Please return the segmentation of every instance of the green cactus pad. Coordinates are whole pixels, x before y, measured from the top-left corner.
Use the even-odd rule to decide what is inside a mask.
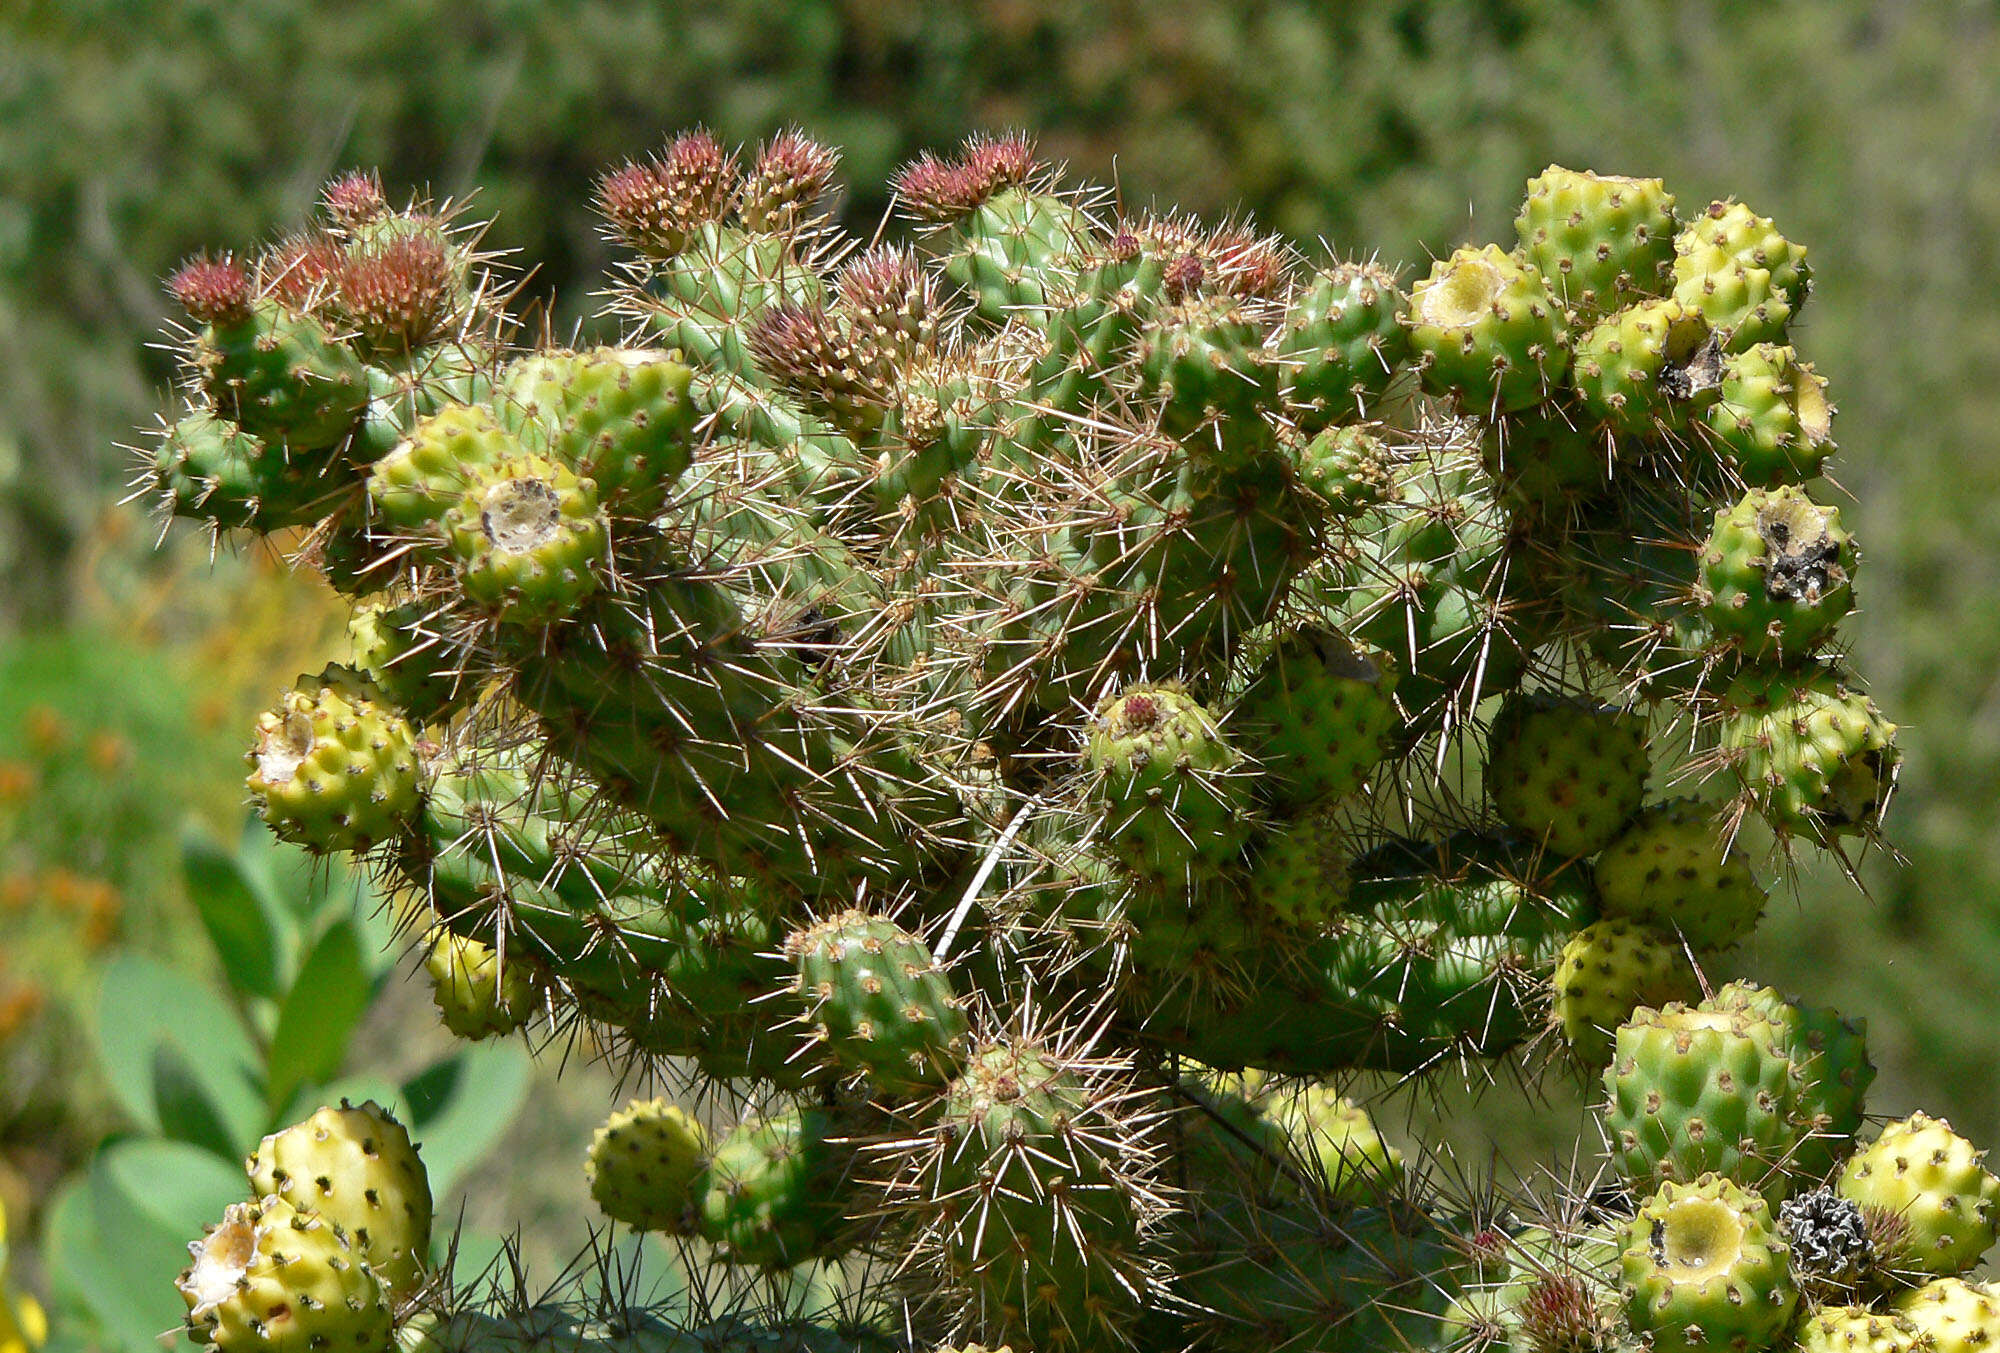
[[[1617,310],[1634,300],[1661,295],[1670,284],[1676,229],[1673,197],[1660,180],[1601,175],[1552,165],[1528,182],[1526,198],[1515,223],[1521,251],[1540,270],[1556,300],[1584,318]]]
[[[1787,1245],[1778,1237],[1767,1201],[1725,1178],[1708,1174],[1687,1183],[1667,1182],[1640,1208],[1629,1229],[1622,1264],[1628,1317],[1634,1328],[1649,1335],[1656,1353],[1750,1353],[1772,1347],[1792,1320],[1799,1296],[1787,1270]]]
[[[254,436],[281,443],[298,453],[334,447],[354,430],[371,398],[363,364],[314,318],[288,312],[274,302],[263,301],[240,318],[221,320],[203,330],[196,342],[193,360],[215,411]]]
[[[1613,471],[1612,445],[1601,427],[1601,420],[1568,400],[1557,399],[1529,407],[1485,424],[1481,444],[1482,461],[1507,504],[1535,513],[1564,512],[1607,488]]]
[[[1257,840],[1246,886],[1246,901],[1256,910],[1305,931],[1320,931],[1346,906],[1353,846],[1347,833],[1325,815],[1310,813],[1273,828]]]
[[[524,1027],[541,1007],[544,998],[523,958],[512,956],[503,974],[497,951],[476,940],[439,930],[431,936],[424,965],[431,982],[433,1001],[446,1028],[459,1037],[475,1041],[510,1034]]]
[[[1899,1242],[1892,1253],[1878,1255],[1878,1263],[1893,1273],[1919,1273],[1946,1277],[1969,1272],[1993,1245],[2000,1232],[2000,1180],[1981,1166],[1985,1154],[1952,1130],[1948,1122],[1919,1113],[1886,1125],[1875,1141],[1857,1150],[1844,1166],[1835,1184],[1837,1191],[1867,1210],[1881,1211],[1898,1220]]]
[[[1278,339],[1277,356],[1284,373],[1288,409],[1301,431],[1311,434],[1330,424],[1370,417],[1410,353],[1409,333],[1403,322],[1409,303],[1391,273],[1371,263],[1343,263],[1317,273],[1294,295]]]
[[[1614,839],[1641,801],[1650,767],[1643,718],[1584,699],[1534,694],[1508,696],[1489,729],[1485,788],[1503,820],[1546,846],[1558,859],[1593,855]]]
[[[177,1282],[186,1307],[189,1337],[222,1353],[325,1353],[329,1350],[378,1353],[390,1344],[394,1321],[393,1303],[377,1275],[335,1222],[312,1212],[297,1212],[282,1198],[229,1205],[221,1222],[188,1248],[194,1261]]]
[[[1706,413],[1706,435],[1718,458],[1745,483],[1756,488],[1806,482],[1820,474],[1825,460],[1833,453],[1832,420],[1835,411],[1826,394],[1826,383],[1809,363],[1800,362],[1793,348],[1762,342],[1728,358],[1723,365],[1717,401]]]
[[[1801,489],[1787,486],[1772,490],[1751,490],[1732,507],[1719,512],[1701,555],[1699,597],[1704,617],[1716,634],[1736,643],[1752,661],[1796,662],[1824,643],[1854,604],[1853,577],[1859,558],[1851,536],[1841,528],[1838,509],[1815,505]]]
[[[207,411],[195,411],[165,429],[148,475],[161,504],[170,515],[207,521],[224,528],[247,528],[261,533],[308,523],[332,511],[358,480],[356,469],[337,448],[319,452],[291,451],[283,443],[264,440]]]
[[[246,783],[264,819],[279,836],[317,851],[360,850],[396,834],[417,810],[419,774],[413,733],[404,718],[360,675],[333,664],[316,677],[302,676],[273,709],[259,717],[254,744],[244,757],[251,770]]]
[[[1897,726],[1883,718],[1874,704],[1839,668],[1808,667],[1797,671],[1745,671],[1722,695],[1721,745],[1748,800],[1776,832],[1822,840],[1874,831],[1892,788],[1900,755],[1895,742]]]
[[[732,1263],[771,1269],[788,1268],[814,1258],[838,1254],[848,1245],[849,1202],[844,1195],[854,1154],[836,1117],[818,1109],[797,1109],[782,1113],[745,1119],[716,1144],[699,1181],[698,1230]]]
[[[1752,933],[1765,907],[1766,893],[1753,874],[1746,852],[1731,839],[1714,807],[1691,800],[1675,800],[1642,808],[1598,856],[1593,870],[1605,915],[1623,918],[1677,935],[1699,952],[1724,950]]]
[[[784,948],[796,968],[803,1013],[830,1057],[843,1069],[864,1071],[882,1091],[907,1095],[942,1084],[958,1071],[968,1024],[946,974],[937,966],[923,942],[887,918],[852,909],[790,934]]]
[[[606,1216],[640,1230],[679,1235],[693,1234],[708,1146],[704,1129],[681,1109],[661,1098],[631,1101],[596,1129],[586,1159],[586,1173],[592,1198]]]
[[[1677,936],[1637,922],[1615,917],[1594,922],[1573,936],[1561,950],[1552,986],[1551,1020],[1576,1059],[1582,1066],[1595,1067],[1608,1063],[1613,1055],[1615,1034],[1639,1006],[1660,1006],[1672,1001],[1691,1001],[1700,997],[1699,982]]]
[[[1409,322],[1417,366],[1427,391],[1453,397],[1470,413],[1499,415],[1542,402],[1566,374],[1570,356],[1564,318],[1539,269],[1491,245],[1463,248],[1435,264],[1429,276],[1412,290]]]
[[[425,1279],[432,1220],[432,1196],[425,1168],[404,1126],[372,1100],[356,1106],[343,1100],[338,1108],[323,1107],[302,1122],[265,1137],[246,1163],[252,1188],[260,1199],[279,1198],[302,1214],[314,1213],[347,1235],[357,1256],[368,1264],[397,1300],[410,1296]]]
[[[1740,203],[1715,202],[1675,238],[1674,298],[1704,312],[1730,352],[1741,352],[1760,342],[1783,342],[1788,324],[1805,301],[1810,278],[1804,248],[1783,238],[1768,219],[1759,217]]]

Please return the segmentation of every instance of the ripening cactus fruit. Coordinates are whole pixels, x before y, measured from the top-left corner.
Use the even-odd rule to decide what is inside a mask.
[[[1879,1211],[1898,1219],[1895,1251],[1878,1256],[1878,1262],[1891,1272],[1928,1274],[1946,1277],[1970,1271],[1994,1244],[2000,1223],[2000,1179],[1982,1168],[1984,1153],[1953,1131],[1948,1123],[1920,1112],[1885,1126],[1875,1141],[1857,1150],[1844,1166],[1835,1185],[1840,1194],[1865,1208]]]
[[[391,1342],[394,1317],[391,1294],[347,1234],[336,1223],[313,1211],[297,1211],[282,1197],[229,1205],[222,1220],[188,1248],[194,1260],[177,1282],[186,1307],[189,1338],[223,1353],[323,1353],[327,1350],[378,1353]]]
[[[277,835],[317,851],[356,850],[392,837],[415,813],[419,799],[419,772],[414,736],[406,721],[365,679],[349,669],[332,664],[317,677],[302,676],[275,709],[259,717],[255,746],[245,755],[251,770],[246,783],[263,817]]]
[[[1853,579],[1859,558],[1851,536],[1840,527],[1838,508],[1822,508],[1794,487],[1751,491],[1733,507],[1719,513],[1702,555],[1698,597],[1706,620],[1717,635],[1734,642],[1753,661],[1797,662],[1823,643],[1854,604]]]
[[[949,980],[921,940],[888,919],[852,909],[791,934],[784,946],[795,967],[803,1015],[828,1056],[845,1069],[863,1071],[883,1092],[908,1095],[940,1085],[958,1071],[969,1026]]]
[[[500,955],[490,946],[440,928],[431,935],[425,959],[425,970],[431,982],[433,1000],[443,1023],[454,1035],[474,1041],[513,1033],[525,1026],[543,1004],[544,995],[523,958],[516,954],[502,971]]]
[[[1660,180],[1601,175],[1552,165],[1528,182],[1525,200],[1515,223],[1522,253],[1539,269],[1556,299],[1579,317],[1609,313],[1634,300],[1661,295],[1670,284],[1676,231],[1675,199]]]
[[[1430,275],[1412,290],[1409,323],[1417,367],[1428,390],[1452,395],[1470,412],[1504,414],[1544,400],[1569,368],[1569,333],[1560,307],[1550,293],[1540,269],[1490,244],[1481,248],[1463,248],[1435,264]]]
[[[1728,1350],[1739,1353],[1771,1347],[1791,1320],[1799,1296],[1787,1269],[1787,1244],[1779,1237],[1766,1199],[1724,1178],[1705,1174],[1686,1183],[1666,1182],[1641,1208],[1628,1229],[1622,1268],[1628,1313],[1635,1329],[1650,1335],[1653,1349],[1692,1353],[1701,1350]]]
[[[1715,202],[1688,224],[1675,241],[1674,298],[1705,313],[1730,352],[1741,352],[1760,342],[1783,342],[1790,321],[1805,301],[1811,273],[1805,262],[1806,249],[1783,238],[1767,218],[1761,218],[1738,202]]]
[[[433,1203],[427,1174],[405,1127],[372,1100],[355,1106],[345,1101],[338,1108],[324,1107],[298,1124],[264,1138],[247,1162],[251,1186],[260,1199],[279,1199],[301,1215],[315,1215],[347,1236],[358,1259],[368,1264],[392,1297],[401,1300],[417,1290],[428,1268]]]
[[[595,1132],[586,1159],[586,1176],[593,1201],[606,1216],[640,1230],[682,1235],[694,1234],[708,1147],[706,1131],[679,1107],[659,1098],[633,1101],[611,1115]]]
[[[1504,700],[1487,734],[1486,787],[1502,820],[1543,844],[1558,858],[1591,856],[1611,842],[1641,802],[1650,766],[1643,722],[1630,714],[1580,699],[1517,693]]]
[[[1605,915],[1652,926],[1678,937],[1700,953],[1726,949],[1751,933],[1763,912],[1767,895],[1753,873],[1745,849],[1730,839],[1714,808],[1694,800],[1674,800],[1641,808],[1595,858],[1593,874]]]

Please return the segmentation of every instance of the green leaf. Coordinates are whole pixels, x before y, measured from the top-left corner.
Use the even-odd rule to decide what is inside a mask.
[[[280,926],[285,919],[270,904],[267,884],[254,877],[242,857],[218,846],[204,833],[193,829],[183,837],[182,862],[189,894],[234,986],[247,993],[274,1000],[282,994],[281,973],[285,957]]]
[[[204,1226],[220,1220],[225,1206],[248,1197],[247,1181],[240,1166],[232,1169],[201,1150],[179,1143],[142,1139],[119,1143],[101,1153],[87,1177],[90,1209],[99,1246],[113,1262],[115,1286],[86,1291],[93,1309],[127,1348],[142,1349],[181,1323],[186,1313],[173,1282],[188,1263],[188,1242],[200,1239]]]
[[[104,1148],[93,1165],[93,1173],[101,1174],[117,1185],[135,1209],[186,1240],[198,1239],[204,1226],[218,1221],[227,1204],[248,1200],[251,1192],[243,1159],[225,1162],[183,1143],[135,1137]]]
[[[180,1067],[206,1104],[208,1114],[223,1124],[236,1141],[236,1150],[247,1151],[261,1134],[263,1107],[261,1059],[239,1019],[220,999],[201,984],[149,957],[126,953],[107,964],[99,995],[95,1033],[99,1055],[118,1104],[135,1123],[154,1132],[164,1131],[166,1119],[184,1120],[189,1086],[177,1083],[167,1090],[174,1103],[172,1112],[163,1114],[156,1079],[162,1046],[176,1051]]]
[[[332,924],[320,937],[300,967],[298,978],[283,1000],[271,1045],[266,1102],[274,1116],[302,1086],[330,1081],[341,1070],[351,1036],[374,996],[374,985],[365,968],[358,928],[350,918]]]
[[[206,1084],[182,1050],[168,1042],[154,1045],[153,1093],[163,1135],[176,1142],[191,1145],[227,1162],[239,1160],[246,1146],[253,1141],[265,1118],[263,1101],[248,1083],[220,1077],[214,1085]]]
[[[419,1139],[434,1195],[441,1195],[498,1143],[524,1102],[529,1088],[531,1058],[518,1042],[497,1042],[475,1044],[426,1069],[403,1087],[403,1097],[412,1110],[412,1137]]]

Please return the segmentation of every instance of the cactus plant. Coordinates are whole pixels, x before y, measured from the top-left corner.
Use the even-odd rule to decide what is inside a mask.
[[[206,498],[191,443],[151,468],[169,512],[257,532],[326,508],[300,556],[369,608],[355,632],[376,678],[306,683],[286,707],[308,733],[319,702],[347,701],[346,781],[320,790],[284,785],[268,749],[257,780],[274,829],[369,860],[429,934],[507,955],[565,1020],[725,1117],[712,1136],[663,1097],[613,1116],[591,1152],[593,1187],[610,1216],[675,1235],[711,1294],[819,1265],[855,1285],[865,1331],[720,1298],[674,1314],[625,1308],[612,1288],[553,1308],[440,1280],[395,1313],[407,1347],[876,1347],[1438,1349],[1504,1337],[1535,1353],[1639,1346],[1756,1350],[1895,1338],[1919,1316],[1890,1304],[1921,1254],[1958,1271],[1992,1238],[1976,1159],[1918,1190],[1882,1183],[1891,1134],[1848,1161],[1871,1072],[1857,1023],[1744,984],[1716,988],[1704,967],[1751,931],[1765,901],[1738,833],[1762,816],[1781,870],[1800,852],[1877,834],[1897,765],[1894,728],[1829,653],[1852,599],[1853,544],[1795,485],[1829,456],[1823,382],[1782,341],[1807,288],[1802,250],[1735,204],[1682,224],[1663,183],[1551,169],[1531,184],[1517,249],[1463,247],[1409,291],[1380,264],[1321,263],[1244,226],[1138,213],[1064,179],[1017,134],[920,157],[894,180],[904,237],[860,248],[822,208],[837,155],[792,132],[743,159],[699,130],[601,179],[596,202],[627,258],[611,290],[617,348],[523,348],[489,281],[388,297],[377,256],[407,238],[445,281],[490,270],[421,202],[399,213],[344,179],[305,244],[375,270],[343,299],[205,260],[175,282],[191,321],[188,404],[216,449]],[[1337,1076],[1559,1075],[1555,1044],[1603,1076],[1613,1176],[1517,1234],[1449,1190],[1431,1152],[1389,1148]],[[248,360],[232,334],[253,324],[302,353],[292,368]],[[406,398],[387,424],[342,402],[354,374]],[[1911,1261],[1856,1277],[1855,1229]],[[1931,1321],[1972,1328],[1991,1308],[1954,1290]],[[1798,1293],[1853,1300],[1792,1324]],[[1642,807],[1649,781],[1692,796]]]

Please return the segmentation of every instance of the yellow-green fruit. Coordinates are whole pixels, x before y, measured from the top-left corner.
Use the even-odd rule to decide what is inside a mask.
[[[1751,1353],[1772,1347],[1790,1322],[1799,1297],[1786,1268],[1787,1246],[1777,1235],[1767,1203],[1757,1194],[1712,1174],[1687,1183],[1666,1182],[1642,1207],[1628,1228],[1622,1264],[1627,1316],[1635,1330],[1651,1335],[1652,1353],[1705,1353],[1710,1350]]]
[[[486,407],[453,403],[419,420],[401,443],[372,467],[368,494],[377,517],[389,527],[416,532],[439,522],[460,499],[478,472],[521,456],[523,448]]]
[[[1703,311],[1724,340],[1726,350],[1738,353],[1760,342],[1782,342],[1789,322],[1806,297],[1810,274],[1805,261],[1806,249],[1783,238],[1769,219],[1759,217],[1740,203],[1715,202],[1675,239],[1674,297]]]
[[[1825,460],[1835,449],[1830,426],[1835,409],[1826,396],[1826,382],[1788,346],[1759,344],[1728,358],[1723,367],[1718,399],[1706,416],[1708,439],[1719,458],[1752,487],[1804,482],[1818,475]]]
[[[1277,918],[1288,925],[1315,931],[1326,926],[1343,908],[1347,900],[1353,851],[1345,829],[1325,814],[1310,813],[1294,821],[1275,826],[1260,842],[1245,883],[1246,900],[1257,910]]]
[[[648,1101],[634,1100],[596,1129],[587,1157],[586,1172],[592,1196],[605,1215],[639,1230],[681,1235],[694,1233],[698,1183],[702,1178],[709,1144],[702,1128],[680,1108],[659,1097]]]
[[[319,851],[359,851],[396,834],[419,806],[419,770],[413,732],[406,721],[363,676],[348,668],[331,664],[318,677],[302,676],[273,709],[259,716],[254,744],[245,757],[252,770],[246,783],[265,821],[279,837]]]
[[[1642,800],[1649,767],[1644,719],[1586,699],[1518,693],[1508,696],[1489,729],[1485,785],[1501,817],[1561,859],[1593,855],[1613,839]]]
[[[300,1213],[314,1213],[343,1232],[397,1300],[411,1295],[422,1282],[428,1257],[433,1205],[427,1174],[404,1126],[372,1100],[356,1106],[344,1100],[338,1108],[323,1107],[302,1122],[264,1138],[246,1165],[257,1197],[281,1199]]]
[[[1550,295],[1538,268],[1489,244],[1481,248],[1463,248],[1435,264],[1429,277],[1413,289],[1409,325],[1425,389],[1453,397],[1469,412],[1496,415],[1527,407],[1546,398],[1568,369],[1567,331],[1560,307]]]
[[[607,552],[608,529],[593,482],[544,457],[525,455],[474,474],[462,499],[443,519],[463,593],[474,604],[515,623],[535,623],[561,618],[598,588],[598,570]]]
[[[1897,729],[1841,669],[1816,667],[1796,669],[1747,669],[1722,693],[1720,744],[1748,798],[1776,832],[1825,839],[1874,830],[1894,784],[1899,755],[1895,740]]]
[[[1807,1315],[1801,1322],[1795,1336],[1798,1353],[1914,1353],[1921,1348],[1928,1348],[1914,1324],[1899,1315],[1878,1312],[1862,1306],[1823,1307]]]
[[[1599,920],[1573,936],[1562,948],[1552,985],[1551,1019],[1578,1061],[1593,1068],[1610,1062],[1616,1030],[1641,1006],[1661,1006],[1671,1001],[1695,1001],[1700,995],[1699,982],[1678,937],[1620,917]]]
[[[445,721],[476,694],[477,678],[466,670],[471,656],[464,647],[448,641],[440,630],[445,620],[436,607],[418,601],[398,603],[372,602],[358,607],[348,622],[354,662],[413,723],[428,725]]]
[[[189,1247],[193,1262],[176,1283],[187,1309],[189,1337],[226,1353],[381,1353],[391,1342],[395,1314],[383,1284],[346,1235],[325,1217],[297,1211],[281,1197],[228,1206],[221,1222]]]
[[[1964,1273],[1977,1264],[2000,1233],[2000,1179],[1981,1167],[1984,1154],[1944,1122],[1919,1112],[1885,1127],[1875,1142],[1858,1150],[1844,1166],[1835,1185],[1838,1192],[1867,1210],[1884,1212],[1900,1221],[1900,1239],[1893,1254],[1878,1255],[1878,1264],[1892,1272],[1918,1272],[1947,1276]]]
[[[475,1041],[514,1032],[524,1026],[542,1005],[542,990],[535,984],[525,959],[512,955],[502,973],[497,951],[482,942],[440,928],[432,936],[426,958],[426,971],[432,983],[433,999],[444,1025],[457,1036]]]
[[[1988,1353],[2000,1344],[2000,1303],[1987,1285],[1951,1277],[1936,1279],[1894,1301],[1894,1310],[1912,1325],[1932,1353]]]
[[[1708,321],[1699,310],[1677,299],[1646,300],[1606,317],[1578,339],[1571,381],[1587,408],[1621,432],[1639,436],[1679,430],[1692,416],[1716,402],[1723,358]]]
[[[1733,642],[1753,661],[1794,662],[1824,643],[1854,604],[1853,579],[1859,557],[1851,536],[1840,526],[1839,509],[1816,505],[1800,488],[1785,486],[1772,490],[1750,489],[1739,502],[1718,512],[1713,530],[1702,549],[1696,600],[1717,636]]]
[[[1530,181],[1516,224],[1521,251],[1540,269],[1554,298],[1575,312],[1586,315],[1612,311],[1635,299],[1662,294],[1670,282],[1676,230],[1673,196],[1660,180],[1601,175],[1552,165]]]

